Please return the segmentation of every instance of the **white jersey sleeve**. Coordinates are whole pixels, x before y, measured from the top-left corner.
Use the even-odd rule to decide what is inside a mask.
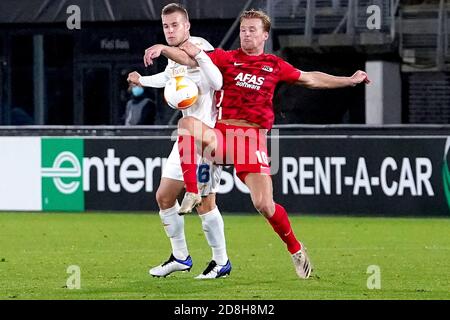
[[[200,52],[195,58],[200,67],[202,73],[203,73],[212,89],[216,90],[216,91],[221,89],[223,85],[223,78],[221,73],[217,66],[215,66],[211,59],[204,51],[200,51]]]
[[[166,69],[166,71],[150,76],[141,76],[139,79],[140,84],[145,87],[161,88],[165,87],[165,86],[167,82],[170,78]]]

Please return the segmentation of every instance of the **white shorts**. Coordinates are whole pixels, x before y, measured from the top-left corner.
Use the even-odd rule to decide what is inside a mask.
[[[215,165],[210,161],[198,155],[197,161],[198,165],[197,180],[198,178],[198,188],[201,194],[204,198],[210,194],[217,193],[220,185],[220,178],[222,170],[222,166]],[[178,148],[178,144],[179,143],[175,142],[171,152],[162,170],[162,177],[180,181],[183,181],[182,169],[181,169],[179,153]]]

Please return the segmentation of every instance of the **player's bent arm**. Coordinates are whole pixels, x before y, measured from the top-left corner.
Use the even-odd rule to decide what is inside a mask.
[[[164,46],[161,52],[164,56],[182,65],[193,67],[198,67],[198,65],[196,61],[187,54],[187,53],[180,49],[176,47]]]
[[[138,81],[142,86],[146,87],[161,88],[165,87],[166,84],[169,79],[165,71],[151,76],[140,76]]]
[[[349,77],[343,77],[335,76],[321,72],[314,71],[312,72],[302,72],[296,84],[312,89],[332,89],[357,86],[356,85],[363,82],[367,84],[371,82],[370,81],[366,73],[362,71],[357,71],[353,76]]]
[[[212,61],[210,57],[202,50],[194,57],[206,77],[209,84],[210,84],[211,88],[217,91],[221,89],[223,85],[223,77],[220,71],[216,65]]]

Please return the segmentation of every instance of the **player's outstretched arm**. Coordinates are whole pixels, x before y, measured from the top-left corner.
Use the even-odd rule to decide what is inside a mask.
[[[308,88],[315,89],[331,89],[348,87],[352,87],[357,85],[361,83],[369,84],[370,82],[368,75],[363,71],[359,70],[350,77],[340,77],[320,72],[302,72],[296,84],[304,86]]]
[[[182,65],[194,67],[198,66],[196,61],[187,54],[182,50],[176,47],[171,47],[166,45],[158,44],[145,50],[144,59],[144,64],[147,68],[147,66],[153,65],[153,60],[156,59],[162,55]]]
[[[157,88],[161,88],[165,87],[166,83],[169,79],[167,76],[166,72],[162,72],[151,76],[141,76],[138,72],[134,71],[134,72],[129,73],[127,80],[129,84],[137,86],[139,86]]]

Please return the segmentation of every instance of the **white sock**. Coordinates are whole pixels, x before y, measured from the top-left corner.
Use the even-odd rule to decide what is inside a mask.
[[[221,265],[225,265],[228,260],[226,249],[225,237],[224,232],[224,224],[223,219],[217,207],[209,212],[200,216],[202,223],[203,230],[208,243],[212,250],[212,260],[216,261],[217,264]]]
[[[172,250],[174,257],[181,260],[185,260],[189,255],[186,242],[184,230],[184,216],[177,215],[180,207],[178,200],[175,205],[171,208],[164,210],[160,210],[159,214],[165,230],[166,234],[171,242]]]

